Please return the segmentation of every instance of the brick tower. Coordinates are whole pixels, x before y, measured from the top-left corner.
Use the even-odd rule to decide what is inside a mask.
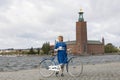
[[[77,21],[76,24],[76,42],[77,54],[79,55],[87,53],[87,27],[85,26],[87,26],[86,21],[84,21],[82,8],[79,13],[78,23]]]

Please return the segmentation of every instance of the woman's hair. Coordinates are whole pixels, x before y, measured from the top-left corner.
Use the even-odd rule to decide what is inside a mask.
[[[59,36],[57,37],[62,39],[63,42],[63,36]]]

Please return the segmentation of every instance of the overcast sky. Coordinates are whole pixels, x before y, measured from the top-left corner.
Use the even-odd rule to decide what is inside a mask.
[[[84,15],[84,20],[87,21],[87,29],[88,39],[91,40],[100,40],[100,42],[103,36],[105,39],[105,43],[112,43],[116,46],[120,46],[120,0],[0,0],[0,49],[13,48],[24,48],[37,47],[41,47],[43,43],[47,41],[51,42],[52,45],[58,35],[63,35],[65,41],[68,40],[75,40],[76,36],[75,35],[75,30],[76,22],[78,19],[78,13],[81,7],[82,9],[83,7]]]

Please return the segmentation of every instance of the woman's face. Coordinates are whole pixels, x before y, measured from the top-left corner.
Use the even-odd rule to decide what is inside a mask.
[[[58,39],[61,43],[63,41],[63,37],[59,36]]]

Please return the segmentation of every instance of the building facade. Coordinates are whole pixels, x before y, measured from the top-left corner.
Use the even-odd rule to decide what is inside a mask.
[[[103,54],[104,52],[104,38],[102,38],[102,41],[92,40],[88,40],[87,37],[87,23],[85,20],[84,22],[83,13],[81,10],[79,13],[79,17],[77,22],[76,23],[76,40],[72,41],[67,41],[66,43],[68,48],[71,49],[71,52],[77,55],[92,54]]]

